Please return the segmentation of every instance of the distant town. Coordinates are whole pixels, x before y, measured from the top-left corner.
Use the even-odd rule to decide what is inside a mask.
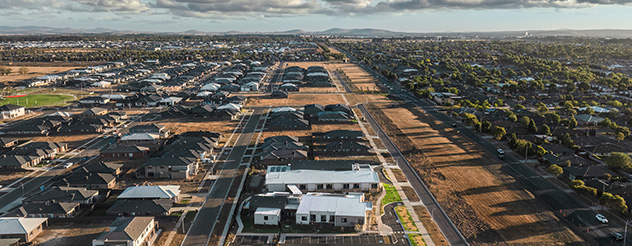
[[[0,36],[0,245],[183,245],[632,245],[627,238],[627,221],[631,218],[632,194],[632,117],[632,40],[614,38],[530,35],[498,37],[426,36],[351,36],[296,32],[283,34],[194,35],[164,34],[73,34]]]

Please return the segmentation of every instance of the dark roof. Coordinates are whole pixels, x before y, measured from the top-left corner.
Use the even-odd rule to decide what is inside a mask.
[[[287,92],[285,91],[280,91],[276,90],[278,91],[273,91],[270,95],[271,97],[280,98],[287,98],[289,97]]]
[[[307,152],[303,150],[285,149],[281,149],[277,150],[274,150],[266,152],[261,154],[261,159],[264,160],[269,160],[286,159],[307,158]]]
[[[154,217],[118,217],[109,227],[114,229],[103,234],[97,240],[129,240],[134,241],[138,239],[143,232],[149,225],[153,221]]]
[[[152,123],[150,124],[136,125],[136,126],[129,128],[130,132],[143,131],[159,131],[165,128],[163,127],[165,126],[158,124]]]
[[[24,203],[52,202],[76,202],[85,200],[98,194],[98,191],[93,190],[89,190],[85,188],[81,187],[53,187],[44,190],[27,198],[22,201]]]
[[[284,209],[286,205],[288,202],[287,195],[275,194],[274,196],[270,195],[261,194],[257,194],[253,196],[252,197],[250,201],[249,208],[253,211],[254,211],[259,207]]]
[[[44,214],[67,214],[71,211],[79,206],[79,203],[52,202],[46,203],[33,203],[25,204],[3,216],[16,217],[28,217],[29,215]]]
[[[156,157],[150,159],[141,166],[187,166],[196,162],[198,161],[194,158],[186,157]]]
[[[21,108],[25,108],[22,106],[11,104],[7,104],[5,105],[4,105],[0,107],[0,111],[9,111],[16,110]]]
[[[331,142],[326,144],[325,149],[328,150],[343,150],[347,149],[352,150],[359,150],[363,151],[371,149],[371,147],[364,143],[359,142],[355,141],[337,141],[335,142]]]
[[[70,185],[103,185],[108,184],[116,179],[114,175],[107,173],[90,173],[86,174],[74,172],[62,180]]]
[[[289,141],[298,142],[298,137],[281,135],[283,136],[277,136],[269,137],[264,139],[264,143],[273,142],[285,142]]]
[[[356,163],[354,160],[294,160],[290,162],[290,166],[292,170],[330,170],[339,171],[348,170],[352,170],[352,166]]]
[[[324,138],[330,139],[349,138],[361,138],[365,135],[360,131],[354,130],[331,130],[333,131],[325,132],[324,134]]]
[[[567,167],[563,168],[565,173],[572,174],[575,176],[580,176],[580,177],[588,179],[602,177],[607,173],[613,176],[617,175],[613,172],[601,167],[595,166],[590,166],[588,167]]]
[[[130,213],[143,214],[147,213],[156,214],[161,214],[166,213],[170,210],[173,205],[171,201],[162,199],[150,200],[144,200],[134,199],[132,200],[120,200],[114,203],[107,211],[107,213],[112,214],[117,214],[121,213],[132,214]]]
[[[145,152],[149,151],[149,148],[146,147],[133,145],[134,146],[117,146],[113,148],[107,149],[101,152],[102,153],[134,153]]]
[[[123,164],[109,163],[98,162],[94,162],[89,164],[88,164],[74,170],[73,172],[76,173],[84,174],[93,173],[104,173],[113,174],[123,166]]]
[[[17,142],[17,139],[9,138],[0,137],[0,146],[3,146],[10,143],[14,143]]]

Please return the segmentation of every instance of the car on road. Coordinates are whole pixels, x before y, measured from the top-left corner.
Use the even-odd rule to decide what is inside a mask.
[[[501,148],[497,149],[498,157],[499,158],[503,160],[504,160],[505,156],[503,155],[505,154],[503,149],[499,149]]]
[[[607,218],[603,215],[601,214],[597,214],[595,217],[598,221],[604,224],[607,224],[609,222]]]
[[[622,234],[617,232],[612,232],[611,234],[610,232],[610,237],[618,241],[624,240],[622,239],[624,238]]]
[[[64,168],[69,168],[75,163],[69,162],[64,164]]]
[[[455,121],[453,124],[452,122],[452,127],[456,128],[457,127],[457,123]]]

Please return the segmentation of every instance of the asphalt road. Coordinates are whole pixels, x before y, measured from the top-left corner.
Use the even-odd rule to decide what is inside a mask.
[[[182,244],[184,246],[192,246],[207,245],[213,231],[218,221],[219,216],[232,184],[238,168],[249,144],[261,115],[262,110],[255,110],[252,116],[250,116],[229,154],[221,169],[218,179],[216,179],[204,203],[198,212]]]

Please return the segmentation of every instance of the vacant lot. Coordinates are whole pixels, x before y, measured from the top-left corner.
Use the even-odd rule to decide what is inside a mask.
[[[289,93],[289,98],[278,99],[270,98],[269,95],[256,95],[250,96],[247,105],[250,106],[292,106],[298,107],[303,106],[308,104],[319,103],[323,105],[334,104],[340,103],[345,104],[342,95],[336,94],[293,94]]]
[[[23,97],[12,98],[8,98],[0,99],[0,105],[13,104],[23,106],[28,108],[32,107],[53,106],[62,106],[67,104],[75,99],[75,97],[67,95],[45,94],[36,94],[32,95],[28,95]]]
[[[496,161],[492,156],[470,141],[461,137],[457,132],[414,108],[383,108],[381,116],[379,111],[375,111],[377,116],[394,139],[398,146],[417,170],[450,217],[471,243],[495,245],[503,241],[509,244],[522,244],[549,245],[559,243],[578,243],[582,240],[566,227],[562,226],[552,212],[539,203],[531,193],[527,191],[509,175],[500,162]]]
[[[406,182],[407,180],[403,173],[402,173],[401,169],[391,169],[391,170],[393,173],[397,182]]]
[[[350,81],[349,85],[353,90],[366,91],[380,91],[380,88],[376,84],[377,80],[363,69],[356,64],[348,63],[333,63],[328,65],[330,69],[341,70],[340,76],[343,78],[348,77]]]
[[[333,92],[338,92],[338,88],[336,87],[300,87],[300,92],[307,93],[316,93]]]
[[[394,208],[400,220],[400,222],[403,226],[406,231],[418,231],[418,229],[413,220],[409,212],[406,208],[405,206],[398,206]]]
[[[61,223],[52,224],[48,227],[45,227],[43,232],[39,236],[35,238],[34,245],[56,246],[77,245],[91,245],[93,239],[97,238],[101,233],[107,230],[112,221],[93,222],[87,222]]]
[[[409,186],[401,186],[402,189],[409,201],[414,202],[419,202],[420,200],[413,188]]]
[[[7,187],[8,185],[25,176],[32,172],[33,171],[21,170],[2,170],[0,173],[0,183],[3,187]]]
[[[168,119],[163,119],[153,122],[155,123],[164,125],[168,129],[174,134],[179,134],[184,132],[193,131],[214,131],[222,133],[227,139],[234,130],[235,126],[240,122],[236,120],[235,121],[227,120],[216,120],[197,118],[166,118]]]
[[[7,82],[11,81],[13,82],[20,81],[26,79],[33,78],[49,74],[57,73],[72,70],[78,67],[46,66],[8,66],[12,71],[11,75],[6,75],[0,76],[0,82]],[[29,71],[25,74],[19,74],[19,70],[24,67]]]
[[[311,66],[328,66],[325,64],[326,62],[319,61],[315,61],[313,62],[287,62],[285,63],[285,67],[289,67],[296,66],[303,68],[307,68]]]
[[[443,235],[434,221],[424,206],[412,206],[415,212],[426,229],[435,245],[440,246],[448,246],[450,245],[445,239]]]

